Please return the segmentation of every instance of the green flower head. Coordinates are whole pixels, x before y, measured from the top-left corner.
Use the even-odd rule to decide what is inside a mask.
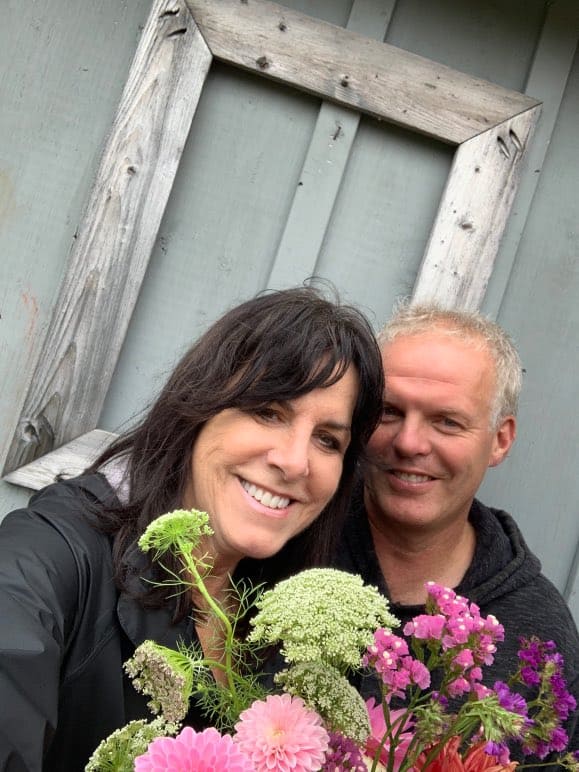
[[[288,663],[321,661],[333,665],[343,674],[350,668],[359,668],[362,653],[372,640],[374,631],[379,627],[399,626],[399,622],[389,611],[388,602],[375,587],[365,585],[359,576],[328,568],[314,568],[302,572],[277,584],[273,589],[266,591],[256,603],[259,610],[252,621],[253,629],[247,639],[251,642],[268,645],[281,643],[281,652]]]
[[[133,655],[124,665],[125,670],[131,679],[136,690],[152,698],[147,705],[154,714],[161,714],[167,720],[173,722],[181,722],[187,713],[193,684],[193,671],[195,663],[187,653],[165,647],[148,639],[138,647]]]
[[[464,703],[459,710],[457,720],[455,725],[458,732],[465,736],[469,733],[473,733],[480,726],[486,741],[502,742],[510,738],[518,736],[523,726],[525,720],[523,716],[508,710],[500,705],[497,695],[491,695],[482,699]]]
[[[85,768],[85,772],[133,772],[135,758],[146,752],[150,742],[158,737],[167,736],[176,734],[179,728],[176,724],[167,723],[163,718],[157,718],[149,722],[142,720],[136,720],[115,731],[100,743],[90,758]]]
[[[275,681],[283,686],[284,691],[292,695],[301,697],[307,705],[319,714],[331,731],[338,732],[352,739],[359,745],[364,744],[370,732],[369,718],[365,703],[361,695],[335,667],[319,662],[309,662],[296,665],[275,675]]]
[[[209,517],[207,513],[197,510],[176,510],[160,516],[150,523],[138,541],[139,546],[143,552],[155,549],[157,558],[167,552],[179,553],[183,551],[190,552],[198,547],[201,537],[205,535],[212,535],[213,531],[209,525]]]

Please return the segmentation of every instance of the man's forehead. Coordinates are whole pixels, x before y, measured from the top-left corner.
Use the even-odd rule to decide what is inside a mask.
[[[485,381],[494,381],[494,363],[489,350],[483,340],[447,334],[443,331],[433,330],[407,335],[399,335],[393,341],[382,344],[382,354],[384,362],[387,389],[389,378],[394,385],[397,378],[413,379],[418,385],[424,380],[424,385],[440,383],[465,387],[481,385]]]

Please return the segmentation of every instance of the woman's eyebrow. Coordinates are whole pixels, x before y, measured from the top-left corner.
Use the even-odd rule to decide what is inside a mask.
[[[345,423],[331,419],[326,421],[322,421],[321,423],[324,427],[347,433],[351,433],[351,423]],[[296,413],[291,400],[274,400],[273,402],[282,408],[288,410],[292,414]]]
[[[323,426],[334,429],[338,431],[342,431],[347,433],[351,433],[351,424],[346,424],[336,421],[331,420],[329,421],[323,422]]]

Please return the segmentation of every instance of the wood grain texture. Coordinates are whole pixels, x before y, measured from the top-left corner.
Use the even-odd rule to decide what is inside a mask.
[[[474,310],[480,306],[490,277],[498,248],[511,208],[519,177],[521,163],[540,112],[540,107],[535,107],[460,145],[457,151],[413,291],[413,302],[434,300],[446,306]]]
[[[308,151],[301,170],[300,178],[282,236],[275,255],[267,286],[278,289],[295,285],[316,273],[316,265],[337,197],[350,156],[360,119],[360,113],[329,102],[322,102]],[[396,0],[391,0],[378,6],[365,0],[354,0],[346,29],[383,42]]]
[[[185,0],[214,56],[225,61],[357,110],[453,144],[459,144],[536,105],[536,100],[522,94],[462,73],[440,64],[389,45],[312,18],[264,0],[241,3],[237,0]]]
[[[575,0],[561,0],[548,6],[546,18],[534,53],[532,65],[526,81],[526,91],[542,101],[541,117],[533,136],[533,141],[526,155],[514,205],[515,217],[511,217],[505,231],[483,306],[485,312],[494,317],[498,316],[501,305],[538,184],[541,178],[541,173],[552,138],[577,46],[579,25],[579,6]]]
[[[4,471],[8,472],[95,427],[136,300],[211,59],[211,55],[187,10],[172,0],[155,0],[135,55],[116,118],[104,150],[97,177],[71,251],[67,273],[63,281],[41,355],[33,375]]]
[[[9,483],[33,490],[39,490],[55,481],[59,476],[63,478],[70,478],[81,474],[117,436],[113,433],[95,429],[77,438],[46,454],[42,457],[22,466],[6,475],[3,479]]]

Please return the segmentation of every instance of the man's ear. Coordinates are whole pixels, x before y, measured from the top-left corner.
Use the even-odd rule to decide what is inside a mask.
[[[499,465],[506,457],[516,437],[516,420],[514,416],[508,416],[501,421],[499,426],[494,432],[492,448],[489,460],[489,467],[494,467]]]

